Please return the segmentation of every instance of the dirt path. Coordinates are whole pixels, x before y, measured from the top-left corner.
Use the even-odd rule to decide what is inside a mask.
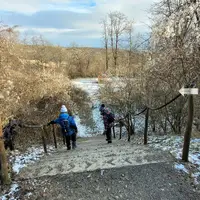
[[[78,149],[71,151],[67,151],[66,148],[59,148],[59,150],[51,155],[44,157],[42,160],[23,169],[17,178],[22,188],[19,193],[19,199],[53,199],[84,200],[121,199],[125,200],[132,199],[140,200],[159,199],[168,199],[172,200],[181,199],[200,199],[200,194],[196,193],[186,180],[173,169],[174,158],[169,154],[158,150],[156,151],[147,146],[139,145],[133,145],[124,141],[114,140],[111,145],[107,145],[103,136],[98,136],[78,143],[79,145]]]

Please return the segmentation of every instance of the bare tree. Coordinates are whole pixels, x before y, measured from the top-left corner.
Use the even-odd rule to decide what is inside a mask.
[[[104,19],[104,21],[103,19],[101,23],[103,27],[103,40],[105,49],[105,53],[106,67],[106,71],[107,71],[109,67],[109,63],[108,48],[108,41],[109,43],[108,39],[109,41],[108,28],[107,19]]]
[[[130,21],[128,25],[127,24],[127,28],[128,40],[127,38],[128,44],[128,66],[130,67],[132,59],[131,61],[132,57],[133,47],[133,21]]]
[[[118,64],[119,54],[120,48],[122,44],[125,40],[124,38],[127,33],[127,29],[131,30],[130,29],[130,24],[127,18],[123,13],[116,11],[108,13],[104,20],[103,19],[101,23],[103,26],[103,36],[104,44],[106,51],[106,69],[108,69],[108,51],[110,47],[112,54],[113,66],[116,73],[116,71]]]

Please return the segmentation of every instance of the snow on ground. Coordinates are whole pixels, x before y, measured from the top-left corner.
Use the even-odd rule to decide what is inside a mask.
[[[14,151],[9,154],[11,154],[9,158],[10,162],[11,164],[12,162],[12,171],[18,174],[22,168],[26,167],[27,165],[35,162],[45,155],[43,147],[33,147],[35,146],[28,148],[26,152],[25,153],[21,153],[17,150]],[[2,196],[0,196],[0,199],[5,200],[17,200],[16,194],[19,190],[19,186],[17,183],[13,183],[11,186],[10,190],[5,194]],[[49,154],[54,151],[55,148],[52,146],[47,146],[47,150],[48,154]],[[30,193],[29,195],[31,195]]]
[[[87,133],[91,133],[93,131],[88,127],[86,126],[81,123],[81,120],[77,114],[75,117],[76,124],[78,128],[78,132],[77,136],[80,137],[90,137],[93,135]]]
[[[175,169],[182,171],[186,172],[184,173],[189,173],[189,172],[185,167],[183,164],[175,163],[174,168],[175,166]]]
[[[12,168],[13,172],[17,173],[18,174],[22,168],[26,167],[27,165],[28,164],[33,163],[38,160],[43,156],[45,155],[43,147],[31,147],[27,149],[27,151],[23,154],[22,154],[18,151],[17,150],[12,153],[10,157],[10,161],[12,164]],[[47,151],[48,153],[54,151],[54,147],[52,146],[47,147]]]
[[[149,140],[148,142],[150,146],[157,149],[161,149],[164,151],[168,151],[177,159],[181,161],[182,157],[182,153],[184,138],[181,136],[149,136]],[[200,139],[196,139],[191,139],[190,145],[189,158],[188,158],[190,163],[194,166],[192,170],[188,167],[187,163],[183,163],[181,164],[177,163],[176,162],[174,166],[177,170],[185,172],[190,174],[194,179],[194,184],[196,185],[200,184]]]
[[[92,105],[91,110],[92,108],[92,115],[95,125],[94,129],[89,128],[82,124],[80,119],[79,116],[75,116],[75,120],[76,120],[79,131],[78,136],[83,137],[88,137],[92,136],[91,133],[99,134],[103,134],[102,133],[104,129],[102,120],[99,112],[99,108],[101,103],[99,99],[99,88],[98,79],[96,78],[86,78],[82,79],[76,79],[72,81],[73,85],[81,89],[87,93],[91,100]]]
[[[4,195],[0,197],[0,199],[5,200],[14,200],[19,199],[15,197],[15,195],[19,190],[19,185],[17,183],[13,183],[11,186],[10,190],[8,191],[9,192]]]
[[[91,133],[96,134],[94,135],[102,134],[104,130],[103,122],[99,112],[99,108],[101,103],[99,97],[100,84],[98,83],[98,79],[96,78],[81,78],[79,79],[75,79],[72,81],[73,85],[81,89],[87,93],[91,100],[92,105],[91,110],[92,108],[92,117],[94,121],[95,125],[94,129],[92,129],[81,124],[81,120],[80,120],[79,116],[75,116],[75,117],[79,131],[78,136],[83,137],[89,137],[93,135]],[[137,116],[135,122],[135,127],[136,131],[141,131],[141,126],[143,130],[144,120],[144,116]],[[117,78],[112,78],[111,84],[112,83],[123,83]]]

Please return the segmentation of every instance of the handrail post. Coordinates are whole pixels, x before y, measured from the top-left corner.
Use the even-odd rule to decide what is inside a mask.
[[[186,162],[188,162],[188,158],[189,152],[190,141],[192,129],[193,120],[194,106],[193,99],[193,95],[189,95],[188,104],[188,120],[186,129],[184,137],[184,142],[182,154],[182,160]]]
[[[147,143],[147,138],[148,130],[148,126],[149,112],[149,108],[147,108],[145,118],[145,123],[144,136],[144,145],[148,144]]]
[[[54,123],[53,126],[53,136],[54,140],[55,148],[57,148],[57,144],[56,135],[56,128]]]
[[[114,124],[112,128],[113,130],[113,137],[115,140],[116,137]]]
[[[44,151],[46,154],[47,152],[47,147],[45,137],[45,133],[47,133],[47,131],[45,126],[45,124],[42,128],[41,134],[42,140]]]
[[[130,114],[128,114],[128,142],[130,142],[131,131],[130,122]]]
[[[120,130],[119,141],[122,137],[122,122],[120,121],[119,120]]]
[[[3,183],[4,184],[10,184],[11,181],[9,176],[8,167],[8,163],[5,149],[4,145],[3,134],[2,127],[1,116],[0,118],[0,159],[1,163],[0,161],[1,167],[1,175]]]

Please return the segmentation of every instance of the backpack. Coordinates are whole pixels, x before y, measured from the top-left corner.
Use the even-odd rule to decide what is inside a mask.
[[[107,114],[108,121],[109,123],[113,123],[115,119],[115,118],[114,114],[110,112],[110,113]]]
[[[61,120],[61,126],[65,133],[68,134],[70,130],[69,122],[68,119],[65,119]]]

